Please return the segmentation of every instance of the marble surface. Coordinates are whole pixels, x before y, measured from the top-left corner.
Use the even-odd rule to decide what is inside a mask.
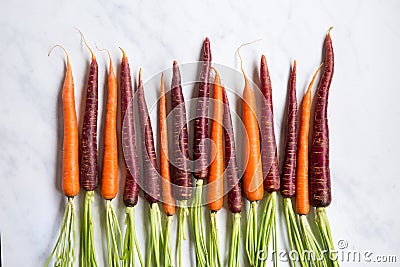
[[[2,0],[0,11],[0,96],[0,224],[3,266],[43,266],[55,242],[65,205],[60,183],[61,155],[61,114],[60,89],[64,74],[64,59],[61,51],[57,51],[49,58],[47,54],[53,45],[58,43],[67,47],[72,60],[75,83],[77,109],[82,119],[83,106],[80,101],[85,87],[87,69],[90,57],[74,27],[78,27],[84,32],[89,43],[109,48],[116,65],[120,62],[119,45],[128,52],[135,76],[141,65],[146,81],[171,65],[174,58],[182,64],[199,60],[201,45],[205,36],[210,37],[214,62],[235,70],[239,70],[239,62],[235,52],[239,44],[261,38],[261,41],[243,49],[244,65],[250,77],[255,77],[260,54],[267,54],[273,85],[277,135],[279,140],[290,66],[293,59],[298,61],[298,95],[302,95],[314,70],[320,63],[323,38],[328,28],[334,26],[332,34],[336,56],[336,69],[331,91],[329,111],[331,143],[331,160],[333,201],[328,211],[335,241],[344,240],[348,246],[344,251],[369,251],[375,255],[396,255],[399,263],[400,234],[399,227],[398,197],[400,188],[398,171],[400,143],[398,138],[400,109],[398,103],[400,92],[397,80],[400,57],[399,1],[344,1],[254,1],[246,4],[242,1],[112,1],[40,1]],[[95,210],[95,237],[100,267],[105,263],[104,203],[96,193]],[[224,207],[218,218],[222,255],[226,257],[230,224],[229,214]],[[147,208],[142,197],[136,210],[138,235],[143,250],[147,229]],[[103,92],[107,62],[106,54],[96,52],[100,66],[100,111],[103,107]],[[279,213],[279,249],[288,249],[283,216]],[[194,266],[193,246],[188,242],[184,243],[185,266]],[[238,92],[244,87],[240,77],[232,81],[222,75],[222,79]],[[343,262],[341,266],[382,266],[378,263],[356,262]],[[120,195],[115,203],[122,226],[124,210]],[[156,84],[148,83],[147,97],[149,101],[156,96]],[[183,80],[188,81],[197,74],[185,69]],[[81,193],[77,200],[79,213],[83,203]],[[186,87],[185,96],[189,98],[193,87]],[[290,266],[285,261],[279,266]]]

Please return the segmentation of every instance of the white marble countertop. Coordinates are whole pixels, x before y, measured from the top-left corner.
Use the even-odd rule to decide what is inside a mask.
[[[65,205],[60,179],[61,128],[60,89],[64,74],[64,55],[58,50],[49,59],[46,54],[54,44],[63,44],[68,50],[72,60],[78,112],[82,115],[83,107],[80,100],[85,88],[87,69],[90,57],[74,27],[78,27],[84,32],[89,43],[110,49],[115,64],[119,64],[121,55],[118,46],[126,49],[136,77],[139,65],[144,69],[144,80],[171,66],[174,59],[182,63],[198,61],[202,42],[206,35],[211,39],[213,62],[239,70],[239,63],[235,51],[240,44],[259,38],[264,40],[243,49],[244,64],[250,78],[255,75],[260,55],[266,53],[273,82],[276,127],[278,140],[286,97],[288,73],[293,59],[298,61],[298,96],[302,94],[314,70],[320,63],[323,40],[328,28],[334,26],[332,34],[336,58],[335,74],[331,90],[329,107],[333,201],[328,211],[335,242],[343,239],[348,245],[345,251],[373,252],[372,257],[379,255],[396,255],[399,263],[400,229],[398,209],[400,144],[398,137],[400,111],[398,103],[400,92],[397,80],[400,57],[399,1],[315,1],[259,1],[245,4],[241,1],[165,1],[161,3],[154,1],[28,1],[1,1],[0,16],[0,92],[0,224],[3,266],[43,266],[55,242]],[[95,204],[95,238],[100,266],[106,262],[105,256],[104,223],[104,205],[98,193]],[[137,227],[142,250],[145,246],[147,206],[141,197],[137,210]],[[97,52],[99,67],[100,111],[103,107],[103,91],[107,66],[106,54]],[[226,219],[228,211],[224,208],[218,218],[222,253],[227,254]],[[279,249],[288,248],[283,216],[279,213]],[[184,248],[186,266],[194,266],[193,247],[186,241]],[[117,202],[119,219],[123,226],[124,210],[120,194]],[[382,266],[377,263],[367,263],[362,260],[357,266]],[[239,80],[231,86],[243,89],[243,81]],[[341,266],[355,266],[353,262],[343,262]],[[157,90],[148,89],[148,99]],[[79,207],[83,205],[81,193],[77,202]],[[283,261],[279,266],[290,266]],[[187,98],[192,92],[184,91]]]

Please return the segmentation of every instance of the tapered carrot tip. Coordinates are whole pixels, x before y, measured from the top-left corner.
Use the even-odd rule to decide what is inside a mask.
[[[294,60],[293,65],[293,69],[296,69],[297,64],[296,60]]]
[[[265,55],[261,55],[263,56],[261,57],[262,61],[266,61],[266,56]]]
[[[328,35],[329,37],[332,30],[333,30],[333,26],[331,26],[328,30],[327,36]]]
[[[176,60],[173,61],[173,66],[177,66],[178,64]]]
[[[204,41],[208,43],[209,42],[209,38],[207,36],[205,39],[206,40]]]
[[[120,47],[118,48],[120,49],[122,53],[122,57],[123,59],[127,58],[125,51]]]

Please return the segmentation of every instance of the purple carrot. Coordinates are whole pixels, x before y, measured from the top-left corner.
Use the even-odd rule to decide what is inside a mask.
[[[286,140],[285,156],[280,190],[283,197],[288,198],[292,198],[295,194],[296,165],[297,159],[296,155],[297,153],[297,109],[296,86],[296,61],[294,61],[293,68],[291,72],[289,90],[289,95],[287,111]]]
[[[158,173],[158,168],[156,155],[154,141],[153,132],[149,113],[144,95],[144,87],[143,85],[141,69],[139,71],[139,81],[137,89],[135,91],[138,103],[139,118],[141,129],[141,135],[143,142],[143,167],[145,171],[143,171],[143,183],[144,195],[147,201],[151,204],[158,202],[160,198],[160,183]]]
[[[173,150],[172,148],[173,157],[171,158],[172,178],[173,183],[176,185],[175,190],[175,200],[186,200],[190,198],[192,192],[191,189],[191,179],[189,163],[188,142],[188,137],[186,115],[186,111],[181,84],[181,76],[178,64],[175,60],[173,63],[173,74],[171,86],[171,106],[173,114],[173,132],[172,130],[173,138]]]
[[[194,130],[193,156],[194,164],[194,177],[197,179],[206,179],[208,174],[208,161],[209,147],[205,145],[208,142],[205,142],[208,137],[208,116],[209,104],[210,84],[209,80],[210,76],[210,72],[211,62],[212,58],[210,48],[210,43],[208,38],[206,38],[203,45],[202,65],[200,75],[200,81],[198,89],[197,102],[196,114]]]
[[[327,112],[329,91],[334,71],[334,55],[331,37],[329,31],[325,40],[325,52],[324,71],[321,77],[316,93],[316,102],[314,114],[312,138],[310,157],[310,204],[315,207],[327,207],[331,202],[331,186],[330,179],[329,156],[329,133]]]
[[[262,165],[264,180],[264,189],[268,192],[278,191],[280,187],[280,181],[278,165],[277,147],[276,142],[274,128],[272,93],[272,88],[266,57],[262,54],[260,72],[261,84],[261,90],[264,97],[262,105],[262,116],[260,125],[261,135],[261,144],[262,148],[261,151]]]
[[[92,57],[88,79],[86,97],[85,109],[80,146],[81,160],[80,168],[81,172],[81,177],[80,179],[82,187],[87,191],[94,191],[98,186],[98,162],[97,139],[97,127],[98,105],[98,65],[94,55],[91,51]]]
[[[137,182],[140,177],[135,135],[133,108],[133,97],[132,84],[129,64],[128,59],[124,51],[121,49],[123,55],[121,65],[121,76],[120,80],[121,84],[121,104],[122,142],[125,167],[127,168],[126,172],[125,185],[123,197],[124,204],[128,207],[132,207],[136,205],[138,201],[138,195],[139,187]]]
[[[230,109],[229,106],[229,101],[227,97],[226,91],[223,87],[223,97],[224,109],[223,118],[225,145],[225,162],[227,185],[229,189],[228,196],[228,204],[229,208],[232,213],[240,213],[242,209],[242,201],[241,186],[239,178],[236,156],[235,141],[233,128]]]

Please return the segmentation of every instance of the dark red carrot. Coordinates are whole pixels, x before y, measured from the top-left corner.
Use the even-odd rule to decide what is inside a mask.
[[[171,158],[172,178],[173,183],[176,185],[175,190],[175,200],[186,200],[190,198],[192,192],[191,189],[191,181],[189,164],[188,141],[188,137],[186,117],[186,111],[181,84],[181,76],[178,64],[174,60],[173,67],[173,74],[171,86],[171,106],[173,114],[173,123],[174,127],[172,132],[173,136],[173,144],[172,148],[173,157]]]
[[[211,62],[212,58],[210,48],[210,43],[208,38],[206,38],[203,45],[202,65],[200,75],[200,81],[198,89],[197,102],[196,115],[194,129],[193,157],[194,163],[194,177],[197,179],[206,179],[208,174],[208,161],[209,147],[205,145],[208,143],[204,141],[208,138],[208,116],[209,104],[210,84],[209,80],[210,76],[210,72]]]
[[[143,183],[144,195],[147,201],[151,204],[158,202],[160,197],[160,185],[158,173],[158,167],[155,149],[153,133],[150,117],[147,106],[144,94],[144,88],[142,78],[142,73],[140,68],[139,73],[139,79],[137,88],[135,92],[137,98],[138,104],[138,112],[141,129],[142,139],[144,147],[143,155],[143,167],[145,171],[143,173]]]
[[[264,97],[264,100],[262,104],[262,115],[260,128],[261,130],[261,141],[262,151],[261,149],[264,183],[264,189],[268,192],[273,192],[279,190],[280,186],[280,181],[278,165],[277,148],[274,128],[272,92],[272,86],[266,59],[266,57],[262,54],[260,72],[261,84],[261,91]]]
[[[124,192],[123,197],[124,204],[128,207],[132,207],[137,204],[139,187],[137,182],[140,177],[135,135],[133,108],[133,96],[131,76],[128,59],[124,51],[121,49],[123,56],[122,56],[120,80],[121,92],[121,104],[122,142],[125,167],[127,167]]]
[[[228,195],[228,207],[232,213],[240,213],[242,209],[242,199],[241,186],[238,171],[236,156],[235,140],[228,97],[227,96],[225,88],[222,90],[223,96],[224,109],[223,120],[224,127],[225,161],[225,169],[227,184],[229,190]]]
[[[85,109],[81,138],[80,149],[80,154],[81,160],[80,164],[81,176],[81,186],[87,191],[92,191],[96,189],[98,185],[98,162],[97,139],[97,127],[98,105],[98,65],[94,54],[87,44],[82,34],[83,40],[90,51],[92,55],[88,78]]]
[[[315,207],[327,207],[331,202],[331,187],[329,161],[329,133],[327,112],[329,91],[334,71],[334,55],[331,37],[329,31],[325,40],[325,51],[324,70],[316,92],[316,102],[313,120],[313,128],[310,155],[310,204]]]
[[[284,198],[292,198],[295,194],[296,165],[297,159],[296,155],[297,153],[297,109],[296,86],[296,61],[295,61],[291,72],[289,88],[289,92],[287,112],[286,139],[285,157],[284,162],[282,178],[281,183],[281,193]]]

